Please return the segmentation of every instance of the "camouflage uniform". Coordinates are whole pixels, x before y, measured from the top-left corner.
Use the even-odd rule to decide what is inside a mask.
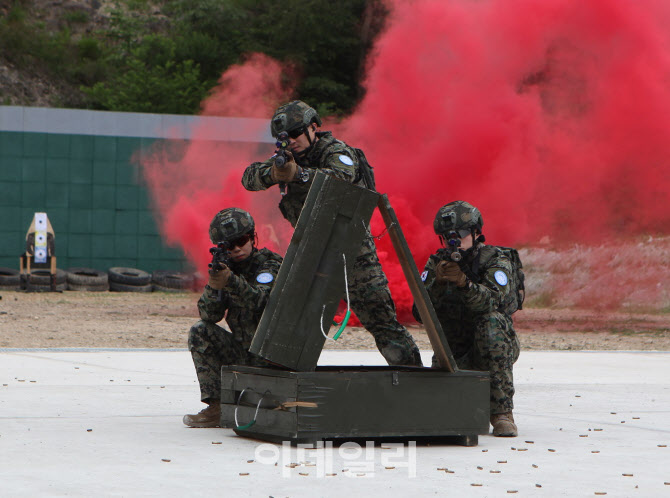
[[[510,285],[500,285],[494,276],[498,270],[509,276],[513,270],[509,260],[498,248],[478,243],[475,249],[467,252],[459,265],[466,275],[473,277],[466,287],[460,288],[449,282],[441,284],[436,281],[436,266],[442,259],[436,254],[431,255],[425,266],[422,276],[430,298],[459,368],[489,372],[491,389],[490,414],[511,412],[513,408],[513,365],[518,358],[520,347],[511,317],[504,313],[502,304],[510,291]],[[413,310],[416,318],[420,321],[416,305]],[[475,275],[471,268],[479,266]],[[479,257],[479,264],[474,264]]]
[[[212,399],[220,399],[220,372],[223,365],[237,364],[263,366],[268,364],[247,352],[250,345],[282,261],[281,256],[267,249],[254,249],[247,260],[237,263],[231,263],[230,268],[233,273],[222,293],[222,300],[217,302],[218,292],[207,285],[198,302],[198,307],[201,319],[190,330],[188,341],[200,386],[202,402],[207,402]],[[231,331],[216,325],[225,316]],[[260,274],[270,274],[272,279],[260,277],[261,281],[271,280],[266,283],[259,283]]]
[[[389,364],[396,365],[421,365],[421,361],[419,351],[412,337],[397,320],[395,306],[390,293],[388,282],[379,261],[374,243],[371,237],[367,236],[354,263],[353,272],[349,279],[350,306],[363,325],[373,336],[379,350]],[[355,151],[344,143],[334,138],[330,132],[317,132],[318,140],[308,149],[303,157],[295,157],[296,162],[308,175],[305,181],[290,182],[279,206],[284,217],[295,227],[315,174],[317,170],[357,185],[364,186],[363,180],[358,177],[358,160]],[[274,162],[274,157],[262,162],[256,162],[247,167],[242,178],[242,183],[247,190],[254,191],[265,190],[275,184],[271,177],[271,168]]]

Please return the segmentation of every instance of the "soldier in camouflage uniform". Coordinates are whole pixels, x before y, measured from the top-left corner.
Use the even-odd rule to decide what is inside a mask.
[[[244,187],[251,191],[265,190],[279,183],[282,190],[282,197],[279,207],[284,217],[295,227],[315,174],[317,170],[354,184],[368,187],[359,168],[359,158],[354,149],[333,137],[331,133],[318,131],[322,121],[316,111],[302,101],[294,101],[277,108],[271,121],[271,133],[276,138],[280,133],[287,132],[289,143],[285,167],[276,166],[275,155],[264,162],[255,162],[246,168],[242,180]],[[397,320],[395,306],[390,293],[387,279],[381,267],[373,240],[369,235],[364,240],[353,267],[353,274],[349,281],[350,306],[366,329],[372,334],[382,355],[390,365],[422,366],[419,351],[412,337]]]
[[[222,366],[231,364],[267,366],[263,360],[250,354],[248,350],[282,262],[281,256],[265,248],[259,249],[255,247],[256,239],[254,220],[247,212],[237,208],[228,208],[217,213],[210,226],[210,239],[215,244],[228,243],[230,263],[211,270],[208,283],[198,302],[198,307],[201,319],[190,329],[188,341],[200,387],[202,401],[209,406],[196,415],[185,415],[183,419],[184,424],[191,427],[218,427],[220,418],[220,372]],[[216,324],[224,318],[231,331]]]
[[[520,347],[507,303],[517,298],[509,293],[515,292],[510,285],[513,268],[510,260],[499,248],[484,245],[484,237],[481,233],[483,222],[479,209],[464,201],[456,201],[446,205],[439,210],[434,221],[434,230],[447,247],[430,256],[421,276],[453,354],[459,368],[490,372],[490,418],[494,436],[518,436],[513,416],[513,365],[518,358]],[[413,314],[420,321],[416,305]]]

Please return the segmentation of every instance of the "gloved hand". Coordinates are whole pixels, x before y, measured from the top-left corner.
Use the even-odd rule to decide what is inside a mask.
[[[286,151],[286,155],[287,159],[286,162],[282,168],[277,167],[276,163],[273,163],[271,170],[271,177],[274,182],[279,183],[288,183],[295,180],[299,171],[299,167],[295,161],[291,152]]]
[[[215,290],[220,290],[224,288],[227,284],[229,279],[232,272],[228,267],[224,266],[222,269],[215,272],[210,272],[209,279],[208,283],[209,287]]]
[[[458,287],[464,287],[467,282],[467,277],[461,270],[457,262],[449,261],[441,261],[436,268],[436,281],[441,284],[444,284],[448,282],[454,283]]]

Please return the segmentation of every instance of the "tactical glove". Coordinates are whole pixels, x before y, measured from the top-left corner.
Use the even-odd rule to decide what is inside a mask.
[[[464,287],[467,282],[467,277],[461,270],[457,262],[450,261],[442,261],[437,265],[436,272],[436,281],[441,284],[444,284],[448,282],[454,283],[458,287]]]
[[[232,271],[228,267],[224,266],[221,270],[211,273],[210,274],[208,283],[209,287],[215,290],[220,290],[224,288],[227,284],[232,273]]]
[[[287,160],[283,167],[279,168],[274,162],[271,168],[271,177],[274,182],[279,183],[288,183],[295,180],[300,172],[300,169],[290,152],[286,152]]]

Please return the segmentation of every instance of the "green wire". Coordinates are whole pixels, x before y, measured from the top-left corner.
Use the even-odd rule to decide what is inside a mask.
[[[336,334],[334,335],[333,340],[337,340],[345,328],[348,322],[351,313],[350,310],[347,310],[346,314],[343,321],[342,322],[340,327]]]

